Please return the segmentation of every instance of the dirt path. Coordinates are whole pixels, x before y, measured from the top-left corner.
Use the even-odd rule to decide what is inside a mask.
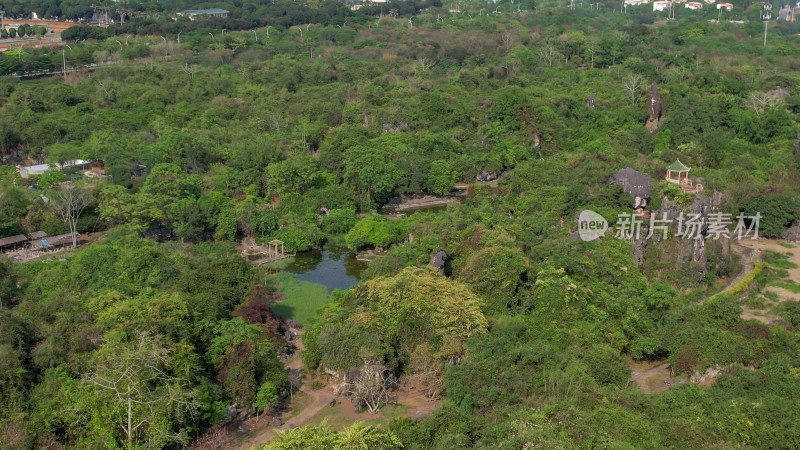
[[[663,382],[671,375],[669,363],[664,362],[644,363],[638,363],[630,362],[631,372],[631,378],[639,387],[643,392],[650,393],[656,392],[667,389],[669,386]]]
[[[305,384],[300,389],[300,391],[310,396],[313,401],[300,412],[287,420],[279,427],[267,427],[258,431],[255,435],[245,438],[243,441],[234,443],[225,447],[232,450],[247,450],[254,446],[261,445],[266,443],[278,434],[279,431],[297,427],[306,423],[326,406],[329,405],[335,396],[324,388],[316,390]],[[304,367],[299,354],[303,347],[301,336],[299,334],[295,342],[296,350],[292,357],[285,362],[284,367],[289,370],[300,370]]]
[[[707,299],[716,295],[718,295],[730,289],[743,279],[744,277],[754,269],[754,259],[761,256],[756,250],[742,245],[736,241],[732,241],[732,251],[740,255],[741,259],[742,269],[738,275],[732,279],[721,289],[715,293],[694,301],[696,305]]]

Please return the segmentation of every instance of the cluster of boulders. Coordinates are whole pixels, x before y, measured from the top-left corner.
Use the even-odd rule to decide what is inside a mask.
[[[248,407],[237,404],[229,405],[225,410],[225,415],[222,419],[219,425],[224,426],[234,423],[242,423],[256,416],[258,412],[256,407]],[[283,422],[279,415],[279,411],[268,410],[261,419],[264,423],[273,426],[281,426]]]

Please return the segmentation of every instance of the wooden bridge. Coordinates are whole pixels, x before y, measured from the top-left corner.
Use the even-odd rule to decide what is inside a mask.
[[[253,265],[260,265],[291,257],[296,255],[293,253],[286,253],[284,250],[284,245],[283,241],[277,240],[272,240],[267,243],[268,247],[267,250],[249,254],[248,258]],[[263,255],[263,258],[259,258],[254,260],[251,258]]]

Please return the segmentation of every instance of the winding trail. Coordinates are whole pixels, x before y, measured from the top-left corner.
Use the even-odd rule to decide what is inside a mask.
[[[742,269],[738,275],[732,279],[722,288],[718,291],[714,293],[697,300],[693,303],[698,304],[709,298],[723,293],[729,290],[739,282],[753,270],[755,265],[754,261],[756,257],[760,257],[760,252],[758,252],[752,248],[743,246],[739,241],[732,241],[731,247],[733,252],[739,254],[741,257]]]
[[[313,389],[304,383],[299,390],[310,396],[314,400],[309,405],[278,427],[266,427],[259,431],[254,435],[246,438],[240,442],[231,443],[227,448],[233,450],[246,450],[259,445],[267,443],[281,431],[300,426],[304,424],[317,414],[335,398],[334,394],[326,391],[324,387],[318,390]],[[284,367],[288,370],[301,370],[303,366],[299,353],[304,348],[301,335],[299,333],[295,342],[296,350],[292,357],[285,362]]]

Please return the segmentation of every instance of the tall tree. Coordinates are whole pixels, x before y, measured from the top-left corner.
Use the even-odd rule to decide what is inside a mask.
[[[194,392],[186,388],[187,380],[171,376],[168,369],[171,363],[170,352],[164,348],[149,334],[142,334],[135,343],[120,348],[110,343],[99,351],[99,361],[94,371],[84,375],[83,379],[97,395],[93,400],[101,405],[91,409],[92,416],[98,420],[112,422],[122,429],[128,450],[145,442],[148,448],[158,448],[173,443],[184,443],[187,438],[185,430],[176,431],[172,425],[175,420],[194,413],[197,406]]]
[[[68,225],[72,238],[73,248],[77,247],[77,222],[84,210],[92,202],[92,195],[90,191],[70,183],[69,185],[53,191],[50,200],[50,204],[54,211],[62,221]]]

